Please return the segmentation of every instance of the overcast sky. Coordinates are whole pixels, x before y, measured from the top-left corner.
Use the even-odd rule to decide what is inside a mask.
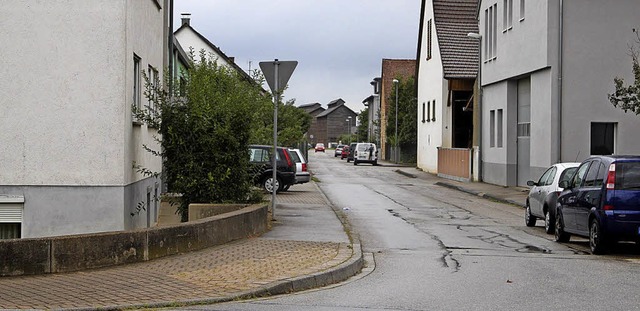
[[[383,58],[398,59],[416,59],[420,4],[419,0],[203,0],[174,0],[174,25],[176,29],[180,26],[181,13],[191,13],[191,26],[216,45],[228,56],[233,57],[240,67],[248,71],[250,61],[252,69],[259,68],[258,62],[277,60],[298,60],[298,65],[289,82],[289,88],[284,94],[285,100],[296,98],[296,105],[318,102],[325,107],[328,102],[341,97],[353,111],[358,112],[364,109],[363,100],[374,92],[370,82],[381,75],[381,63]]]

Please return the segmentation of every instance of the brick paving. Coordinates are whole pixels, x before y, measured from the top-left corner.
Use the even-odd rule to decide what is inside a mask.
[[[353,257],[352,245],[342,242],[320,242],[250,238],[199,251],[168,257],[147,262],[71,273],[34,276],[0,277],[0,309],[89,309],[152,306],[192,301],[210,301],[266,288],[281,281],[331,270]],[[277,203],[326,204],[323,196],[313,183],[307,185],[297,185],[295,190],[278,196]]]

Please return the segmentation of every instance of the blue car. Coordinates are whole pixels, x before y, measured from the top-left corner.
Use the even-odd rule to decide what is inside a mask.
[[[640,244],[640,156],[612,156],[593,156],[582,162],[571,179],[561,182],[560,187],[565,188],[557,200],[555,226],[555,240],[559,242],[567,242],[572,234],[588,237],[592,254],[606,253],[608,246],[617,241],[633,241]]]

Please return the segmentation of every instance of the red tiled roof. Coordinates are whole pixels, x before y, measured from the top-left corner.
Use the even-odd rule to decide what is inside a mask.
[[[435,28],[441,53],[445,80],[446,79],[475,78],[477,76],[479,56],[479,40],[467,36],[468,33],[478,33],[478,22],[477,18],[478,0],[433,0]]]

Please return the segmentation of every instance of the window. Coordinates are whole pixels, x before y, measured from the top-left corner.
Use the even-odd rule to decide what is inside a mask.
[[[148,75],[150,91],[148,105],[149,105],[149,109],[152,114],[156,114],[157,113],[156,109],[156,105],[158,92],[159,82],[159,78],[158,71],[150,65],[148,67]]]
[[[250,158],[250,162],[269,162],[269,153],[267,150],[263,149],[250,149],[250,154],[251,152]]]
[[[568,168],[566,169],[562,172],[558,183],[562,182],[563,181],[570,181],[570,180],[574,173],[577,169],[577,167],[571,167],[573,168]]]
[[[614,142],[616,126],[616,123],[605,123],[591,122],[591,155],[610,155],[614,153]]]
[[[550,173],[544,183],[545,186],[548,186],[553,184],[553,179],[554,181],[557,172],[557,168],[556,167],[552,167],[550,171]]]
[[[133,86],[133,106],[137,109],[141,109],[141,102],[140,97],[141,99],[140,92],[141,94],[140,79],[140,71],[141,73],[140,64],[141,58],[134,54],[133,58],[134,62]]]
[[[495,147],[495,110],[491,110],[490,113],[490,147]]]
[[[436,121],[436,100],[433,100],[432,103],[432,116],[431,121]]]
[[[485,54],[486,58],[485,61],[490,61],[496,57],[497,43],[497,3],[485,10],[485,31],[484,38],[486,38],[485,43]]]
[[[426,121],[428,122],[432,121],[430,120],[431,116],[431,102],[430,100],[427,104],[427,116]]]
[[[523,21],[525,18],[525,0],[520,0],[520,21]]]
[[[498,109],[497,112],[497,125],[496,123],[497,131],[497,147],[502,149],[503,145],[503,109]]]
[[[426,59],[428,60],[432,58],[432,21],[431,19],[427,21],[427,57]]]
[[[587,173],[585,179],[584,183],[584,187],[593,187],[598,185],[602,185],[602,183],[597,183],[598,172],[601,166],[604,171],[604,166],[598,162],[594,161]]]
[[[21,226],[23,219],[23,209],[24,197],[20,196],[12,197],[14,196],[9,196],[0,200],[0,239],[14,239],[21,238]]]
[[[589,166],[590,162],[586,162],[586,163],[581,164],[578,169],[572,180],[571,185],[572,188],[580,187],[585,177],[587,170]]]
[[[422,123],[425,123],[425,104],[423,101],[422,108]]]
[[[512,29],[513,9],[513,0],[503,0],[503,32],[505,32],[508,30]]]
[[[547,180],[548,182],[549,177],[555,175],[555,172],[553,171],[555,168],[556,167],[552,167],[548,169],[545,172],[540,178],[537,183],[538,186],[542,186],[547,185]],[[553,177],[552,178],[553,180]]]

